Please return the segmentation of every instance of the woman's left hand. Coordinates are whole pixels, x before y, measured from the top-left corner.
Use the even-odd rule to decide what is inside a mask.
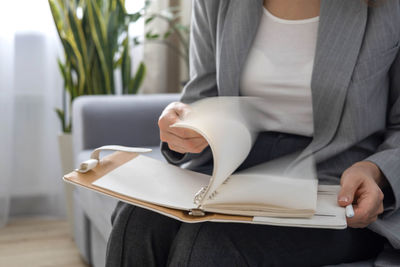
[[[347,223],[349,227],[358,228],[364,228],[376,220],[378,215],[384,211],[383,202],[384,195],[381,190],[381,187],[387,182],[384,176],[378,167],[373,162],[362,161],[353,165],[342,174],[341,181],[341,189],[338,196],[338,204],[343,207],[353,203],[354,215],[352,218],[347,218]]]

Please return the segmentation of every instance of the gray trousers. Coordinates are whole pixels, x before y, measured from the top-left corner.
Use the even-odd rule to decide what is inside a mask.
[[[314,229],[231,223],[199,223],[193,224],[183,223],[156,213],[121,202],[117,206],[112,217],[113,228],[108,242],[106,267],[139,266],[317,266],[357,261],[374,257],[382,250],[385,239],[367,229],[354,229],[350,228],[343,230]],[[242,169],[303,149],[312,139],[299,136],[276,133],[261,133],[258,138],[246,161],[238,168]],[[209,168],[202,168],[202,170],[212,171],[212,162]]]

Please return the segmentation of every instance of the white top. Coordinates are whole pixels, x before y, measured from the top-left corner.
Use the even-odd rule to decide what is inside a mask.
[[[313,136],[313,122],[311,88],[311,79],[317,36],[319,17],[301,20],[287,20],[276,17],[264,8],[264,14],[260,22],[257,34],[250,51],[242,72],[240,93],[244,96],[255,96],[265,98],[265,104],[261,109],[265,119],[262,124],[266,131],[275,131],[309,136]]]

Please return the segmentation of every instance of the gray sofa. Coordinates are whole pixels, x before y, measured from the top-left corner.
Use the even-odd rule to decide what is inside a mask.
[[[147,155],[163,160],[159,148],[159,132],[157,122],[162,110],[170,103],[179,99],[179,94],[163,94],[158,95],[110,96],[85,96],[77,98],[73,105],[73,114],[74,128],[73,133],[75,162],[76,166],[81,162],[89,158],[91,150],[97,147],[110,144],[145,147],[153,148],[153,152]],[[117,202],[113,199],[85,189],[75,188],[73,193],[74,207],[74,239],[82,256],[91,266],[104,267],[106,246],[111,229],[110,216]]]

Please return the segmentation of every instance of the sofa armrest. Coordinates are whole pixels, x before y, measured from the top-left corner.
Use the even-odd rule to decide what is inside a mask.
[[[162,111],[169,103],[179,100],[179,94],[159,94],[157,95],[141,95],[119,96],[82,96],[77,98],[73,104],[73,128],[74,150],[75,155],[81,151],[87,149],[92,149],[104,145],[112,144],[130,146],[158,146],[160,142],[159,133],[157,122]]]

